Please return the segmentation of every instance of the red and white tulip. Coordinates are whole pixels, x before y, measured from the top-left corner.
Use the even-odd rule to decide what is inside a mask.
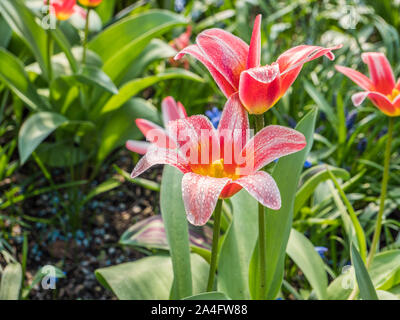
[[[330,48],[306,45],[301,45],[290,49],[279,56],[276,62],[269,65],[261,66],[261,15],[258,15],[255,21],[250,46],[234,35],[221,29],[214,28],[203,31],[196,37],[196,44],[186,47],[177,54],[175,59],[180,59],[186,54],[190,54],[204,64],[211,74],[224,95],[229,98],[234,93],[239,92],[240,101],[250,114],[262,114],[273,106],[287,91],[297,77],[305,63],[325,55],[331,60],[335,59],[332,50],[340,49],[341,45]]]
[[[264,128],[251,138],[247,113],[241,104],[238,93],[231,95],[224,108],[218,128],[214,128],[211,122],[205,116],[199,115],[183,118],[170,122],[168,126],[168,138],[159,137],[157,142],[151,144],[143,158],[138,162],[131,175],[133,179],[155,164],[168,164],[174,166],[184,173],[182,181],[182,195],[188,219],[193,225],[203,225],[208,221],[214,210],[218,199],[229,198],[235,194],[243,188],[263,205],[276,210],[280,208],[281,204],[280,192],[273,178],[267,172],[259,170],[266,165],[276,159],[303,149],[306,145],[305,137],[295,130],[280,126],[272,125]],[[176,148],[171,147],[171,143],[159,143],[160,140],[169,141],[173,138]]]
[[[131,151],[141,154],[145,154],[147,151],[151,143],[158,143],[159,147],[168,147],[175,148],[176,146],[172,139],[170,139],[167,130],[163,128],[152,122],[145,119],[139,118],[135,120],[136,124],[140,131],[141,131],[148,141],[144,141],[128,140],[126,143],[126,148]],[[167,128],[170,121],[173,121],[178,119],[182,119],[187,117],[186,111],[184,107],[180,102],[176,102],[173,97],[167,97],[163,99],[161,107],[162,109],[162,115],[165,128]]]
[[[377,107],[384,113],[389,116],[400,116],[400,77],[396,83],[393,71],[387,58],[383,53],[374,52],[362,53],[362,61],[367,64],[369,69],[370,78],[359,72],[353,69],[337,65],[336,69],[345,75],[363,89],[364,91],[357,93],[352,96],[352,100],[355,106],[358,106],[368,97],[376,107]]]

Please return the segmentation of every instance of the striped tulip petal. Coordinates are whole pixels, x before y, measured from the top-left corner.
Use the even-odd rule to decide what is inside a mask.
[[[134,178],[138,176],[151,167],[155,165],[163,164],[167,164],[178,168],[181,172],[185,173],[190,171],[188,166],[185,164],[185,160],[181,158],[180,154],[174,149],[170,149],[160,148],[153,144],[148,149],[146,153],[139,161],[132,172],[130,177]]]
[[[164,98],[161,105],[162,113],[163,117],[164,127],[168,127],[167,126],[170,121],[178,120],[176,119],[184,118],[185,116],[182,111],[183,106],[178,106],[177,102],[173,98],[169,96],[169,97]]]
[[[165,148],[176,148],[176,143],[170,138],[165,129],[157,125],[152,122],[145,119],[136,119],[135,122],[137,126],[146,138],[146,140],[157,145],[158,147]]]
[[[131,151],[140,154],[145,154],[148,150],[149,146],[151,145],[149,142],[143,141],[128,140],[126,143],[126,148]]]
[[[227,178],[215,178],[192,173],[187,173],[183,176],[182,183],[182,196],[188,220],[192,224],[201,226],[207,223],[213,212],[221,192],[224,188],[231,180]]]
[[[223,74],[219,71],[217,69],[208,59],[202,52],[197,45],[190,45],[182,50],[176,55],[174,59],[177,60],[181,59],[185,54],[191,55],[201,62],[208,70],[219,87],[226,97],[228,97],[236,91],[236,88],[230,84]]]
[[[376,107],[377,107],[384,113],[389,116],[396,116],[396,109],[395,107],[389,99],[384,95],[382,93],[370,91],[363,91],[365,92],[360,92],[353,95],[352,97],[353,105],[358,106],[368,97]]]
[[[256,17],[253,28],[252,36],[249,48],[249,52],[247,60],[247,69],[258,67],[260,66],[261,54],[261,14],[260,14]]]
[[[375,89],[374,91],[380,92],[386,95],[391,94],[393,89],[395,86],[395,80],[392,69],[388,60],[384,54],[376,52],[371,52],[362,54],[362,59],[368,66],[371,78],[373,83],[374,83]]]
[[[334,54],[331,52],[342,47],[342,45],[337,46],[330,48],[326,48],[318,46],[301,45],[290,49],[285,52],[278,57],[277,62],[279,64],[281,76],[281,96],[285,93],[295,80],[301,70],[303,65],[308,62],[318,58],[324,55],[330,60],[334,60]]]
[[[187,113],[185,108],[182,103],[178,101],[177,104],[178,110],[180,117],[181,118],[185,118],[187,117]]]
[[[242,103],[249,113],[254,114],[262,114],[274,105],[278,99],[281,91],[280,87],[279,66],[276,62],[270,66],[266,66],[250,69],[242,72],[240,79],[239,92],[239,96]]]
[[[179,146],[180,148],[180,152],[188,158],[193,163],[202,163],[205,161],[210,161],[212,162],[220,157],[219,139],[217,133],[209,119],[202,115],[196,115],[184,119],[180,119],[171,122],[168,126],[168,131],[170,135]]]
[[[230,133],[229,142],[235,144],[239,144],[242,149],[245,146],[250,137],[249,131],[250,127],[248,117],[245,109],[240,102],[239,95],[236,93],[229,98],[224,107],[218,127],[218,132],[221,133],[225,131],[226,133]],[[225,134],[224,139],[228,138]]]
[[[254,171],[259,170],[260,169],[274,160],[289,154],[302,150],[306,145],[306,141],[304,135],[293,129],[275,125],[271,125],[264,128],[260,131],[248,142],[243,151],[247,159],[246,164],[253,163]]]
[[[281,199],[279,190],[274,180],[267,172],[263,171],[259,171],[253,174],[243,177],[233,181],[232,184],[236,184],[242,187],[259,202],[264,206],[272,209],[276,210],[280,209],[281,205]]]
[[[363,89],[369,91],[374,89],[374,84],[369,78],[357,71],[353,69],[342,66],[336,65],[335,68],[349,78],[359,86]]]
[[[227,80],[232,86],[237,89],[239,84],[240,73],[246,69],[247,58],[249,49],[247,44],[239,38],[221,29],[214,28],[206,30],[199,34],[196,39],[196,42],[204,55],[213,65]]]

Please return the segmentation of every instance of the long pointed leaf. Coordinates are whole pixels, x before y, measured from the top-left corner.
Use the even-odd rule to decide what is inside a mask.
[[[313,109],[297,125],[296,130],[303,133],[306,138],[307,146],[301,151],[285,157],[279,160],[274,169],[272,174],[279,188],[281,194],[282,204],[281,209],[277,211],[267,210],[265,230],[266,230],[266,298],[271,300],[275,298],[282,284],[284,268],[284,260],[286,252],[286,248],[292,225],[294,202],[300,175],[303,165],[308,153],[311,149],[313,142],[313,137],[317,113],[317,109]],[[250,265],[249,280],[251,293],[253,297],[258,296],[257,292],[259,280],[259,257],[258,250],[259,246],[257,242]]]

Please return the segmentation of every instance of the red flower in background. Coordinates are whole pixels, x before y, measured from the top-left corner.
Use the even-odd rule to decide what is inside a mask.
[[[192,31],[192,27],[189,25],[184,33],[183,33],[178,37],[174,39],[170,42],[171,47],[172,47],[178,52],[189,46],[190,42],[190,39]],[[178,62],[172,58],[170,58],[169,61],[171,65],[176,67],[180,65],[179,64]],[[185,69],[189,69],[189,61],[185,59],[184,61],[183,59],[183,64]]]
[[[51,6],[50,12],[55,14],[56,18],[61,21],[69,19],[71,15],[75,13],[76,11],[76,0],[44,0],[44,4],[46,5],[49,3],[50,8]]]
[[[103,1],[101,0],[78,0],[81,5],[88,7],[96,7]]]
[[[131,174],[132,178],[136,177],[154,165],[159,164],[167,164],[177,167],[184,175],[182,181],[182,194],[188,220],[195,225],[204,225],[209,219],[215,208],[218,198],[229,198],[243,188],[265,206],[276,210],[280,208],[281,202],[279,190],[273,178],[266,172],[259,169],[278,158],[296,152],[304,148],[306,144],[305,137],[295,130],[280,126],[268,126],[258,132],[254,137],[250,139],[249,123],[247,114],[240,102],[238,94],[234,94],[229,99],[224,108],[218,129],[214,129],[213,125],[205,116],[197,115],[171,122],[168,127],[169,139],[174,136],[176,149],[166,148],[161,145],[153,144],[149,147],[146,154],[138,163]],[[245,162],[237,162],[238,154],[243,158]],[[205,154],[207,161],[202,161]],[[214,146],[218,152],[213,151]]]
[[[151,143],[156,143],[160,147],[168,147],[175,148],[176,146],[172,139],[168,138],[168,132],[163,128],[152,122],[145,119],[139,118],[135,120],[136,124],[139,129],[148,140],[149,142],[144,141],[128,140],[126,143],[126,148],[134,152],[141,154],[145,154],[148,150]],[[162,111],[164,126],[166,129],[170,121],[182,119],[187,117],[186,111],[184,107],[180,102],[176,102],[172,97],[165,97],[162,102]],[[156,135],[158,140],[159,141],[155,141]],[[160,137],[164,137],[164,139],[160,139]],[[166,141],[168,141],[166,146],[165,143]],[[149,134],[151,131],[151,135]]]
[[[240,100],[249,113],[256,114],[262,114],[270,108],[281,98],[296,79],[304,63],[311,61],[324,55],[333,61],[334,57],[332,50],[339,49],[341,45],[330,48],[326,48],[317,46],[301,45],[288,50],[278,57],[277,61],[265,66],[260,66],[261,48],[261,15],[258,15],[255,20],[250,47],[239,38],[221,29],[214,28],[203,31],[197,36],[195,45],[191,45],[183,49],[176,55],[175,59],[179,59],[189,53],[205,65],[226,97],[230,97],[233,93],[238,92]]]
[[[353,69],[342,66],[336,66],[337,70],[345,75],[366,91],[357,93],[352,96],[352,100],[355,106],[358,106],[368,97],[376,107],[377,107],[384,113],[389,116],[400,116],[400,77],[396,84],[394,74],[389,62],[384,54],[375,52],[371,52],[367,53],[362,53],[362,61],[367,64],[369,69],[370,78]]]

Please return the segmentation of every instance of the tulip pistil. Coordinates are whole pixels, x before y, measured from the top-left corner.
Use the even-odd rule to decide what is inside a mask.
[[[400,91],[397,89],[395,88],[393,89],[391,94],[387,95],[388,99],[393,102],[397,97],[400,93]]]
[[[201,175],[217,178],[230,178],[233,180],[238,179],[240,176],[234,173],[227,171],[224,164],[224,160],[223,159],[219,159],[214,161],[210,164],[201,164],[191,165],[191,170],[192,168],[193,172]]]

